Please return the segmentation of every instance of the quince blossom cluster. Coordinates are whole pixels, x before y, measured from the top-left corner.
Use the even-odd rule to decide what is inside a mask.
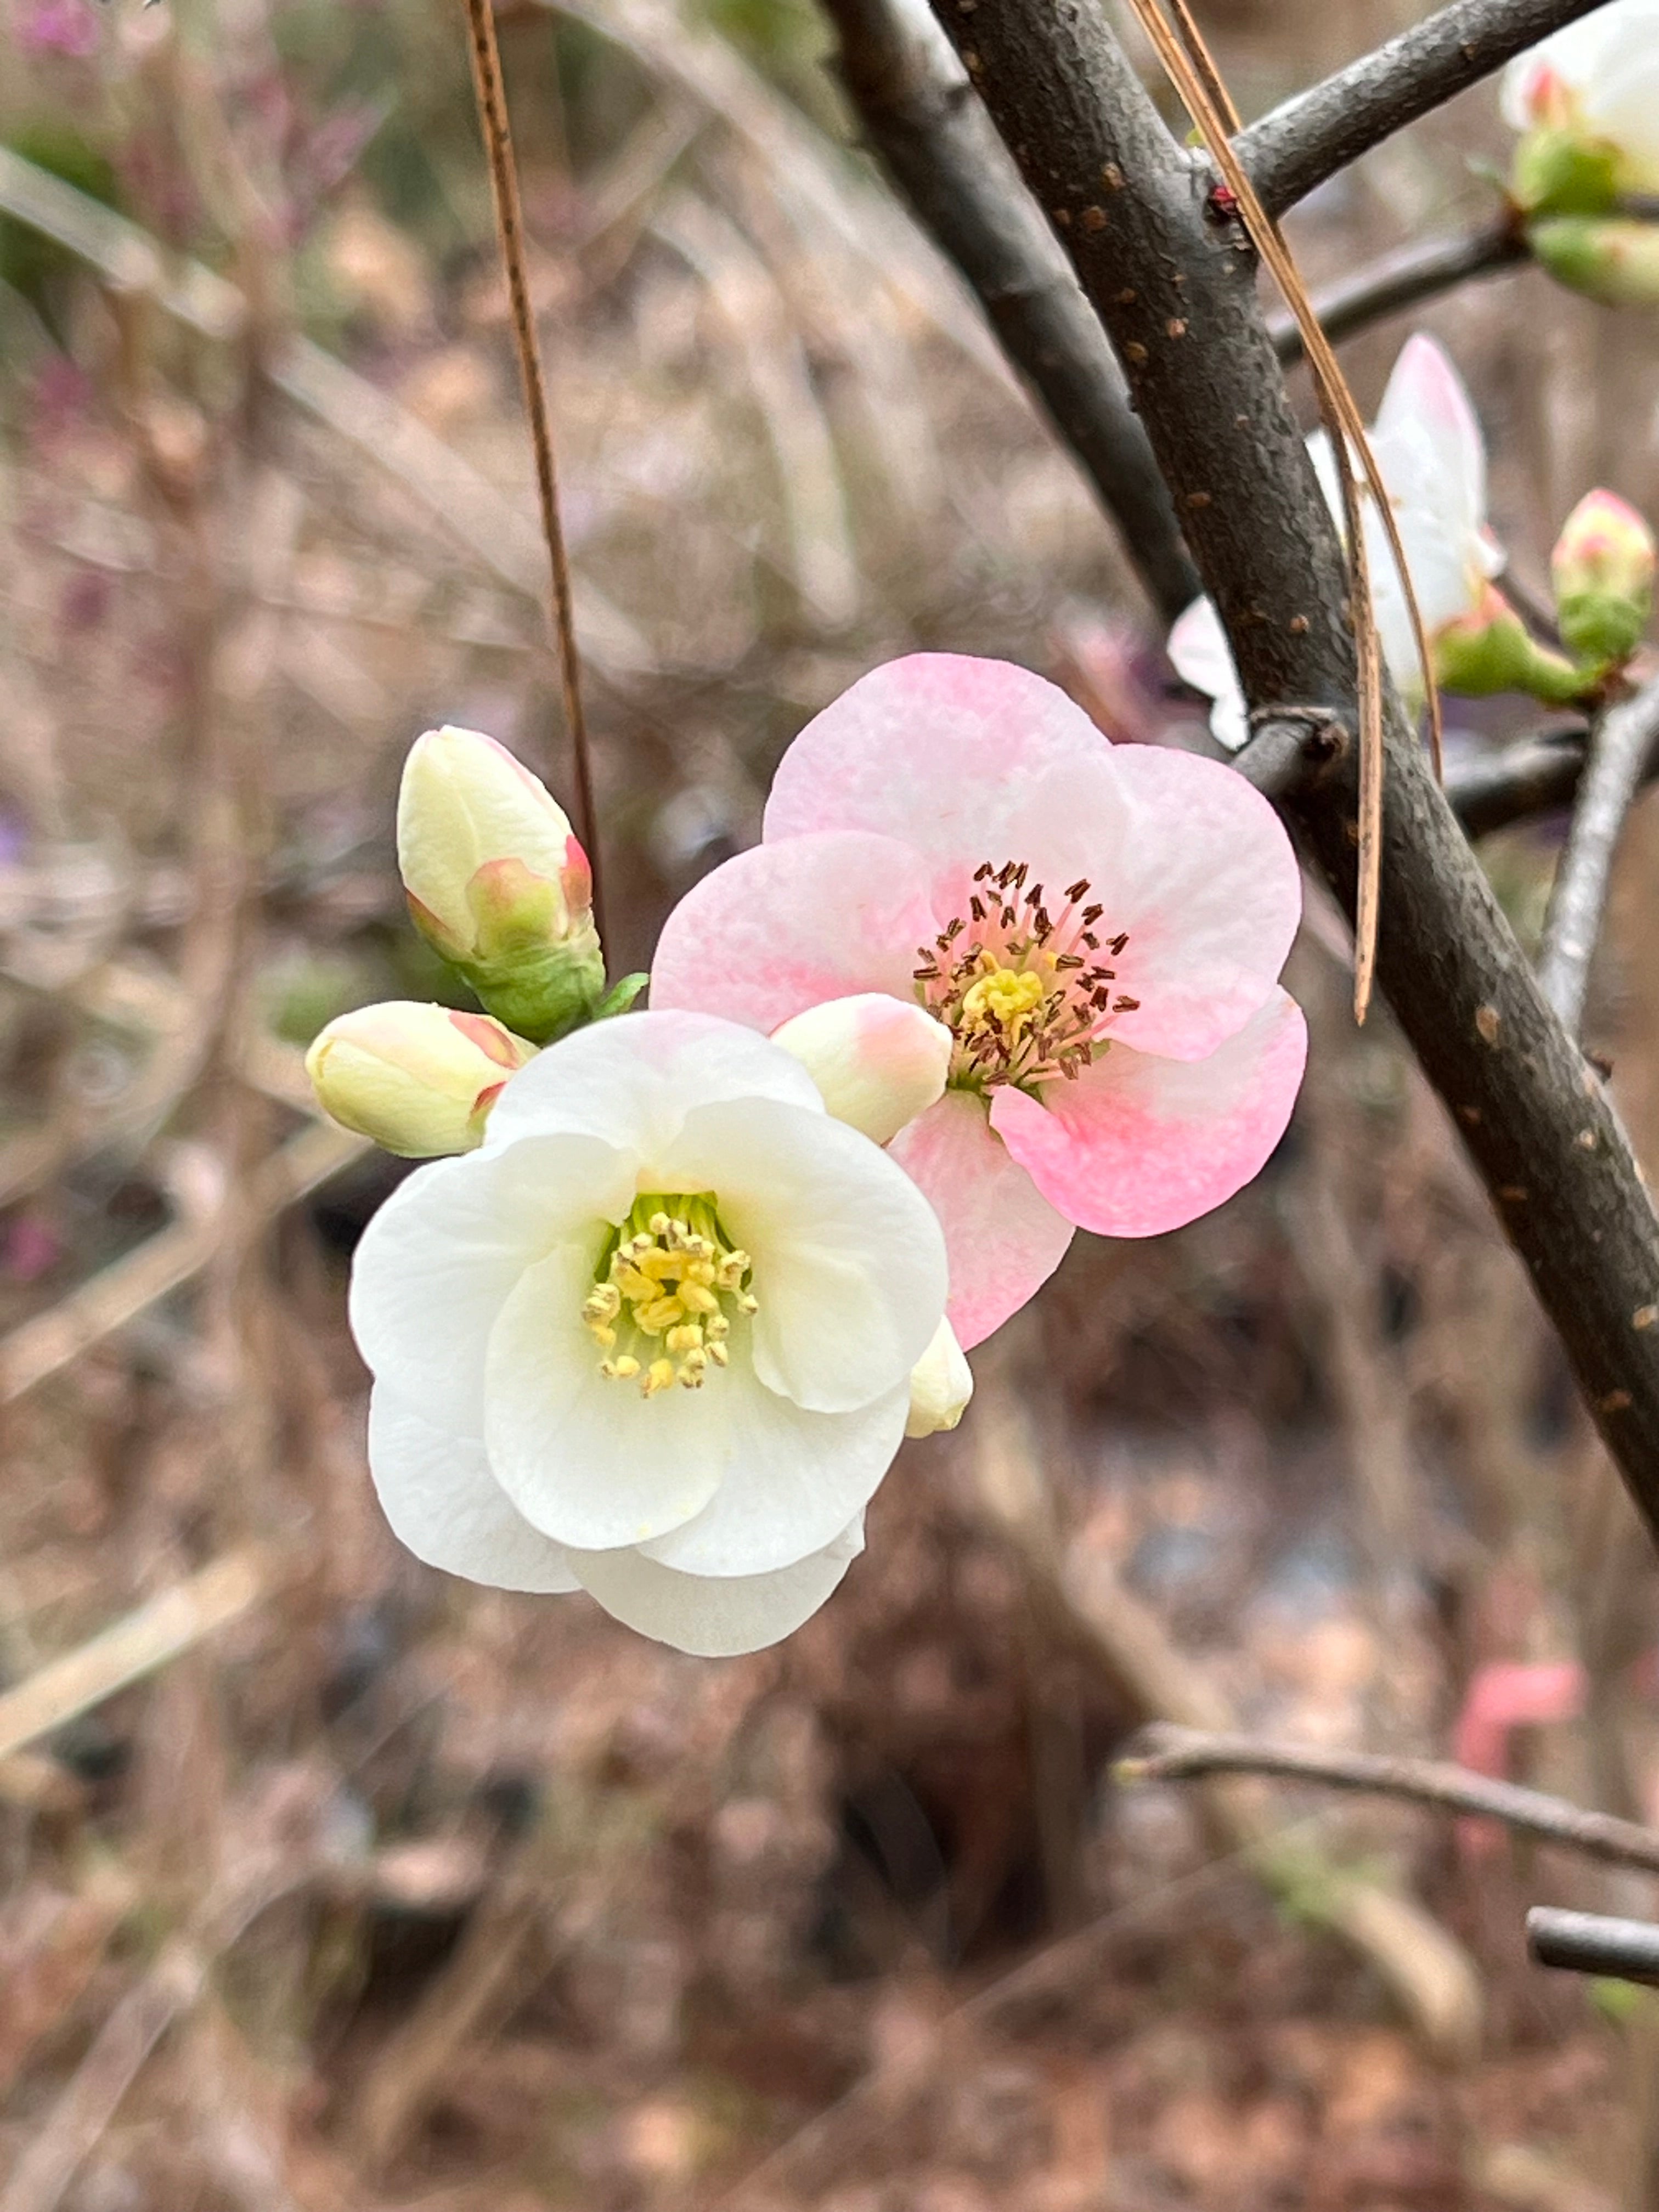
[[[526,1591],[587,1591],[616,1618],[687,1651],[719,1656],[772,1644],[822,1606],[862,1547],[864,1511],[903,1440],[955,1426],[973,1390],[965,1354],[1028,1300],[1059,1263],[1076,1229],[1137,1237],[1176,1228],[1223,1202],[1258,1172],[1285,1128],[1306,1058],[1303,1017],[1277,981],[1301,915],[1297,864],[1272,808],[1231,769],[1193,755],[1111,743],[1063,693],[1018,666],[927,654],[876,669],[802,731],[777,770],[760,844],[706,877],[667,920],[652,969],[650,1012],[631,1011],[643,976],[607,988],[586,854],[538,780],[485,735],[445,727],[416,741],[400,787],[397,848],[413,921],[478,1000],[478,1011],[404,1003],[359,1009],[322,1030],[307,1063],[324,1108],[417,1166],[368,1226],[354,1261],[350,1320],[372,1377],[369,1468],[392,1530],[423,1560],[471,1580]]]

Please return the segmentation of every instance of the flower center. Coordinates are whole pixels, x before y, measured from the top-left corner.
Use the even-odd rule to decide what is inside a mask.
[[[1062,911],[1051,917],[1041,883],[1027,886],[1028,865],[1009,861],[999,868],[986,861],[975,871],[968,919],[956,917],[931,947],[921,947],[915,977],[926,1011],[951,1029],[955,1038],[949,1080],[958,1086],[981,1088],[1004,1083],[1029,1088],[1057,1078],[1073,1079],[1104,1046],[1113,1017],[1135,1009],[1140,1001],[1112,990],[1116,974],[1102,956],[1120,957],[1129,939],[1121,932],[1103,945],[1097,932],[1104,908],[1085,903],[1091,884],[1084,878],[1066,888]]]
[[[599,1371],[610,1380],[635,1380],[647,1399],[674,1385],[701,1389],[709,1365],[726,1366],[732,1314],[752,1316],[758,1307],[746,1286],[752,1268],[749,1254],[730,1244],[719,1219],[714,1194],[641,1194],[605,1246],[595,1274],[595,1286],[581,1307],[583,1321],[604,1353]]]

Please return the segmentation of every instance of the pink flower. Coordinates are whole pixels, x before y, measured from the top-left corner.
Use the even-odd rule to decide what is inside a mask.
[[[98,52],[100,32],[96,12],[85,0],[26,0],[16,10],[14,20],[17,40],[26,52],[40,54],[54,52],[76,59],[87,59]]]
[[[1305,1064],[1304,1021],[1276,980],[1300,919],[1300,876],[1286,836],[1267,802],[1227,767],[1184,753],[1110,744],[1064,693],[1019,666],[956,655],[916,655],[875,670],[807,725],[779,765],[760,844],[704,878],[667,920],[652,972],[653,1005],[718,1012],[769,1032],[821,1002],[874,991],[926,1008],[952,1032],[942,1091],[891,1139],[890,1150],[928,1196],[945,1228],[951,1271],[950,1322],[964,1347],[982,1340],[1024,1303],[1058,1264],[1077,1225],[1112,1236],[1146,1237],[1180,1226],[1221,1203],[1256,1175],[1285,1129]]]

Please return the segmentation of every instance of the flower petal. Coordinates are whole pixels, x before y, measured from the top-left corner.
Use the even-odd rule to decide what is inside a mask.
[[[766,1648],[791,1633],[825,1603],[863,1547],[862,1522],[856,1522],[822,1552],[774,1573],[739,1577],[705,1577],[679,1573],[629,1550],[573,1555],[573,1565],[585,1586],[606,1611],[631,1628],[692,1655],[708,1657],[735,1656]]]
[[[664,923],[652,968],[653,1006],[702,1009],[770,1032],[791,1018],[828,1000],[875,991],[914,1002],[920,949],[932,942],[940,926],[929,902],[922,862],[910,848],[890,838],[839,833],[793,838],[785,846],[757,846],[727,860],[693,887]]]
[[[593,1249],[568,1244],[524,1273],[503,1305],[487,1346],[484,1440],[491,1469],[507,1494],[532,1525],[561,1543],[601,1551],[665,1534],[699,1513],[714,1496],[727,1462],[731,1408],[717,1387],[696,1393],[675,1388],[647,1401],[635,1383],[604,1377],[580,1310],[592,1282]]]
[[[768,844],[817,831],[856,830],[904,840],[919,849],[934,867],[1008,859],[1002,824],[1030,779],[1060,764],[1111,757],[1110,744],[1085,714],[1058,687],[1012,663],[952,654],[916,654],[890,662],[862,678],[801,730],[779,764],[765,811],[763,836]]]
[[[349,1302],[350,1326],[365,1363],[415,1413],[458,1434],[483,1434],[485,1346],[501,1309],[526,1268],[572,1236],[577,1224],[622,1218],[635,1194],[634,1162],[593,1136],[544,1138],[432,1164],[409,1176],[368,1223],[355,1254]]]
[[[1048,1085],[1041,1101],[1008,1088],[995,1094],[991,1124],[1046,1198],[1080,1226],[1101,1234],[1126,1237],[1153,1236],[1182,1225],[1224,1202],[1260,1171],[1286,1127],[1305,1063],[1306,1031],[1300,1009],[1278,988],[1266,1006],[1236,1036],[1204,1060],[1176,1061],[1115,1045],[1073,1083]]]
[[[533,1528],[515,1509],[491,1473],[481,1440],[452,1435],[423,1419],[384,1388],[376,1387],[370,1398],[368,1459],[376,1490],[392,1532],[407,1549],[428,1565],[477,1583],[509,1589],[547,1593],[572,1591],[580,1587],[562,1548]]]
[[[814,1412],[841,1413],[866,1406],[906,1380],[937,1327],[947,1291],[945,1251],[939,1226],[924,1196],[886,1154],[861,1134],[824,1115],[805,1124],[798,1110],[762,1099],[696,1109],[666,1160],[678,1187],[715,1191],[724,1228],[754,1260],[752,1289],[760,1306],[753,1324],[754,1370],[763,1383]]]
[[[1073,1226],[1046,1200],[992,1131],[982,1101],[963,1091],[952,1091],[893,1140],[889,1154],[912,1177],[933,1205],[944,1232],[950,1267],[951,1293],[946,1315],[963,1350],[981,1342],[1030,1299],[1058,1265],[1071,1241]]]
[[[1288,836],[1267,800],[1227,765],[1176,750],[1136,745],[1119,748],[1115,781],[1131,795],[1133,823],[1125,845],[1091,895],[1106,902],[1101,933],[1129,932],[1124,952],[1113,957],[1115,992],[1139,999],[1139,1006],[1114,1017],[1112,1036],[1139,1050],[1184,1060],[1202,1058],[1241,1027],[1268,999],[1294,939],[1302,911],[1301,872]]]
[[[718,1390],[731,1401],[727,1465],[718,1492],[702,1513],[669,1534],[639,1547],[645,1557],[682,1571],[720,1577],[775,1572],[820,1550],[866,1506],[891,1464],[903,1436],[910,1389],[908,1382],[854,1413],[811,1413],[768,1389],[734,1360],[732,1369],[710,1379],[706,1392]]]
[[[1206,597],[1193,602],[1176,620],[1169,635],[1165,650],[1181,678],[1212,701],[1209,727],[1216,739],[1231,751],[1240,749],[1250,735],[1247,702],[1225,633],[1213,601]]]
[[[809,1075],[787,1053],[750,1034],[738,1021],[697,1012],[654,1011],[593,1023],[548,1048],[509,1079],[490,1112],[483,1152],[492,1154],[526,1137],[575,1132],[599,1137],[635,1158],[648,1183],[653,1163],[673,1140],[688,1111],[712,1100],[757,1097],[787,1102],[822,1114],[822,1101]]]

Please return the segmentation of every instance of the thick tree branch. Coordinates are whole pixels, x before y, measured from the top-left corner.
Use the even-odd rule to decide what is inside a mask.
[[[920,223],[957,268],[976,295],[1006,353],[1084,467],[1120,532],[1127,553],[1161,615],[1171,621],[1198,593],[1200,586],[1146,434],[1130,408],[1123,378],[1098,321],[962,70],[921,0],[823,0],[841,40],[840,72],[872,146]]]
[[[1243,130],[1235,143],[1268,213],[1280,215],[1331,176],[1394,133],[1450,100],[1554,31],[1593,11],[1604,0],[1455,0],[1450,4]]]
[[[1353,641],[1344,616],[1344,556],[1291,408],[1255,293],[1255,258],[1235,228],[1210,213],[1206,176],[1172,142],[1091,0],[980,0],[970,15],[939,0],[945,27],[1114,341],[1198,565],[1227,629],[1247,696],[1257,709],[1293,702],[1355,726]],[[1569,1353],[1589,1407],[1650,1527],[1659,1531],[1659,1329],[1646,1326],[1659,1299],[1659,1226],[1629,1148],[1594,1077],[1548,1006],[1405,720],[1389,711],[1379,975],[1406,1033],[1455,1119]],[[1326,765],[1323,781],[1285,801],[1287,812],[1352,911],[1357,798],[1351,745]]]
[[[1335,343],[1367,328],[1372,324],[1480,276],[1494,274],[1530,258],[1524,234],[1510,216],[1504,216],[1463,235],[1414,242],[1360,269],[1352,276],[1315,296],[1314,308],[1328,339]],[[1304,343],[1294,319],[1282,314],[1273,317],[1270,326],[1279,361],[1288,366],[1303,359]]]
[[[1600,714],[1592,730],[1571,826],[1557,871],[1547,913],[1538,970],[1541,988],[1565,1026],[1576,1036],[1581,1026],[1590,965],[1601,927],[1615,848],[1659,734],[1659,678],[1627,700]]]
[[[1564,1845],[1594,1859],[1659,1872],[1659,1832],[1625,1820],[1582,1808],[1557,1797],[1474,1772],[1448,1762],[1328,1750],[1233,1734],[1211,1733],[1159,1723],[1144,1729],[1114,1769],[1115,1778],[1125,1783],[1195,1780],[1223,1774],[1257,1774],[1398,1798],[1463,1814],[1492,1818],[1514,1831]]]

